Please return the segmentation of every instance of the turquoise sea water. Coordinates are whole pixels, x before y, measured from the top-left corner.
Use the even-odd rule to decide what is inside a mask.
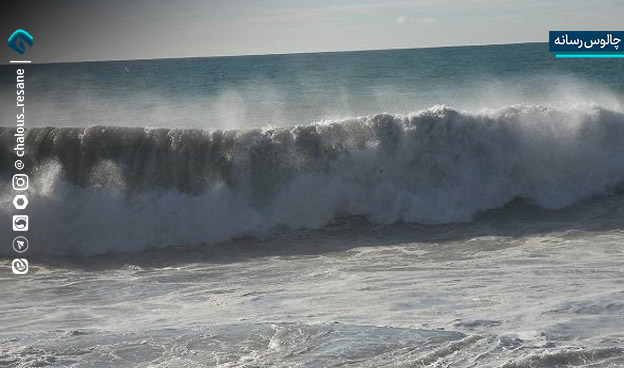
[[[128,126],[193,127],[209,129],[308,124],[320,120],[346,118],[387,112],[404,114],[441,104],[457,109],[476,109],[508,106],[514,104],[538,104],[591,101],[606,104],[622,100],[622,60],[555,59],[547,50],[547,44],[518,44],[510,45],[283,55],[147,60],[34,65],[28,67],[30,126],[86,126],[95,124]],[[1,66],[0,76],[10,87],[14,66]],[[3,109],[3,125],[10,126],[13,120],[8,109]],[[3,94],[2,103],[13,100]],[[3,93],[13,93],[8,87]]]

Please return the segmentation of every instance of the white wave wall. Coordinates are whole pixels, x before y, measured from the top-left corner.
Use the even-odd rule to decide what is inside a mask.
[[[209,244],[243,236],[258,236],[301,228],[317,229],[343,216],[364,215],[372,222],[386,224],[400,221],[426,223],[449,223],[466,221],[479,212],[503,206],[518,197],[545,208],[560,208],[593,195],[610,193],[624,182],[624,113],[593,105],[577,105],[564,108],[516,105],[502,109],[469,113],[438,106],[406,116],[383,114],[336,122],[322,122],[306,126],[234,131],[209,131],[174,129],[143,129],[115,127],[63,128],[36,128],[28,131],[27,141],[31,183],[28,193],[30,204],[25,212],[30,216],[30,253],[91,255],[112,252],[132,252],[176,245]],[[11,203],[14,192],[10,187],[11,171],[2,172],[0,223],[9,224],[15,211]],[[2,167],[11,167],[11,129],[0,130]],[[0,236],[6,240],[15,235],[7,225],[0,228]],[[0,253],[8,255],[12,249],[3,246]]]

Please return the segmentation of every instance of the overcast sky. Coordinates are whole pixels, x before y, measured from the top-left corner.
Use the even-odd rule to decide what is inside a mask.
[[[37,62],[258,54],[422,47],[538,41],[547,41],[548,30],[623,30],[624,1],[620,0],[411,0],[333,0],[223,0],[100,0],[31,0],[25,1],[5,2],[1,9],[1,28],[6,40],[17,27],[27,30],[35,39],[35,45],[22,57],[7,47],[3,48],[1,62],[5,64],[12,59],[27,58]]]

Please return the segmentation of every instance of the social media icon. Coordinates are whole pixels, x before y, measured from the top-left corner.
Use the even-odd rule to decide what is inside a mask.
[[[25,252],[28,249],[29,243],[28,239],[22,236],[17,236],[13,241],[13,248],[16,252],[21,253]]]
[[[28,200],[26,196],[22,194],[18,194],[20,195],[16,195],[13,201],[13,204],[16,209],[21,210],[25,209],[26,208],[28,204]]]
[[[26,215],[14,215],[13,218],[13,231],[28,231],[28,216]]]
[[[26,50],[26,44],[30,48],[33,44],[33,37],[29,33],[22,29],[18,29],[9,37],[8,42],[8,46],[20,54],[24,54]]]
[[[12,261],[12,270],[14,274],[26,274],[28,271],[28,263],[27,259],[23,258],[17,258]]]
[[[28,181],[28,176],[25,174],[16,174],[13,176],[13,180],[12,182],[14,191],[15,190],[22,191],[28,189],[29,182]]]

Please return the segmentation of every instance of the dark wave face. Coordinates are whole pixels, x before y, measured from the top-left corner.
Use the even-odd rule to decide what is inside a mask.
[[[624,181],[624,113],[595,106],[581,106],[563,109],[540,106],[516,106],[479,113],[466,113],[439,106],[407,116],[380,115],[303,126],[224,131],[207,131],[188,129],[160,129],[95,126],[84,128],[32,128],[27,131],[26,173],[31,177],[29,212],[33,230],[30,240],[41,244],[38,252],[94,254],[112,251],[131,251],[174,245],[212,243],[237,237],[263,235],[278,230],[322,227],[341,217],[364,216],[371,222],[386,224],[400,221],[426,223],[447,223],[466,221],[479,212],[503,206],[518,197],[545,208],[560,208],[587,197],[612,191]],[[14,129],[0,128],[0,167],[12,168]],[[2,171],[3,201],[9,203],[11,170]],[[4,205],[0,221],[8,221],[12,209]]]

